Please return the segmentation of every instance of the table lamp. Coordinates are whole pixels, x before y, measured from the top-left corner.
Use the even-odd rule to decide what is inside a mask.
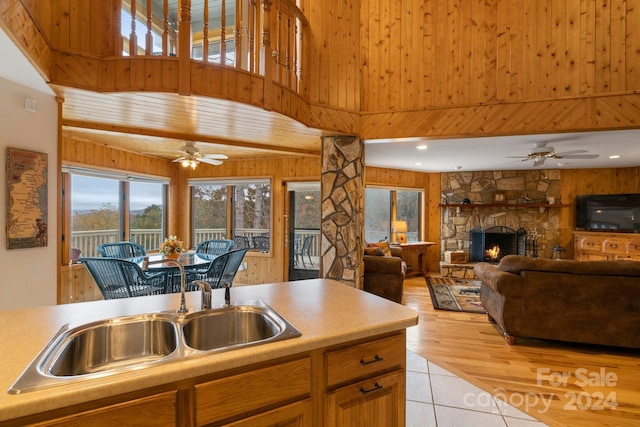
[[[398,220],[393,222],[392,232],[396,233],[396,238],[399,243],[405,243],[407,242],[407,238],[405,233],[408,231],[407,222],[402,220]]]

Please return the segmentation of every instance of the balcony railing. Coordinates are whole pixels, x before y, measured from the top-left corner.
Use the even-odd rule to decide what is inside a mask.
[[[103,243],[118,242],[119,230],[113,230],[79,231],[72,232],[71,241],[71,247],[81,250],[80,255],[89,257],[98,256],[96,248],[99,244]],[[143,246],[147,251],[152,252],[157,251],[164,238],[163,233],[161,229],[132,229],[130,233],[132,241]],[[200,242],[213,239],[226,239],[226,231],[223,229],[197,229],[195,232],[195,242]],[[269,231],[265,229],[237,229],[236,234],[251,238],[251,237],[264,234]],[[317,236],[316,241],[319,241],[319,230],[304,230],[300,229],[295,231],[295,238],[302,240],[309,235]],[[318,256],[319,249],[315,245],[311,251],[311,256]]]
[[[183,0],[179,2],[167,0],[135,0],[122,2],[120,18],[122,54],[130,56],[148,56],[185,57],[206,63],[232,67],[265,77],[300,94],[303,92],[302,81],[309,34],[308,22],[301,9],[291,0]]]

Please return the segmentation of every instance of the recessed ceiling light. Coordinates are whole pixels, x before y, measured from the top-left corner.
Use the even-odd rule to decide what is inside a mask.
[[[424,150],[428,149],[428,146],[426,145],[419,145],[415,147],[419,150]]]
[[[420,162],[416,162],[415,164],[416,166],[420,166],[423,164]]]
[[[616,159],[621,158],[621,155],[613,155],[609,156],[609,159]]]
[[[455,166],[456,171],[457,170],[461,170],[463,166]]]

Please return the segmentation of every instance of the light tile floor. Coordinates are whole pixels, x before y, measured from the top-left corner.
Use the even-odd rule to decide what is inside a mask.
[[[408,350],[407,353],[406,404],[406,427],[453,427],[460,426],[489,427],[546,427],[543,423],[475,386],[465,381],[448,371]]]

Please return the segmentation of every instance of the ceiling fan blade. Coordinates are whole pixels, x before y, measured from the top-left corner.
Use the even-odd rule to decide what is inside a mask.
[[[203,157],[204,158],[199,158],[198,161],[205,163],[207,163],[213,165],[221,165],[223,162],[219,160]]]
[[[506,156],[506,158],[510,158],[519,159],[527,160],[530,158],[527,156]]]
[[[575,155],[570,155],[556,156],[556,158],[575,159],[594,159],[599,157],[599,155],[597,154],[577,154]]]
[[[571,150],[573,151],[568,151],[554,154],[555,157],[563,157],[569,155],[577,154],[582,153],[587,153],[587,150]]]
[[[540,166],[544,164],[546,159],[545,157],[541,157],[543,158],[536,159],[533,164],[533,168],[534,167]]]
[[[180,162],[187,159],[185,158],[187,157],[180,157],[174,160],[171,161],[173,162]]]
[[[222,154],[204,154],[203,157],[205,158],[212,159],[225,160],[229,158],[226,155]]]

